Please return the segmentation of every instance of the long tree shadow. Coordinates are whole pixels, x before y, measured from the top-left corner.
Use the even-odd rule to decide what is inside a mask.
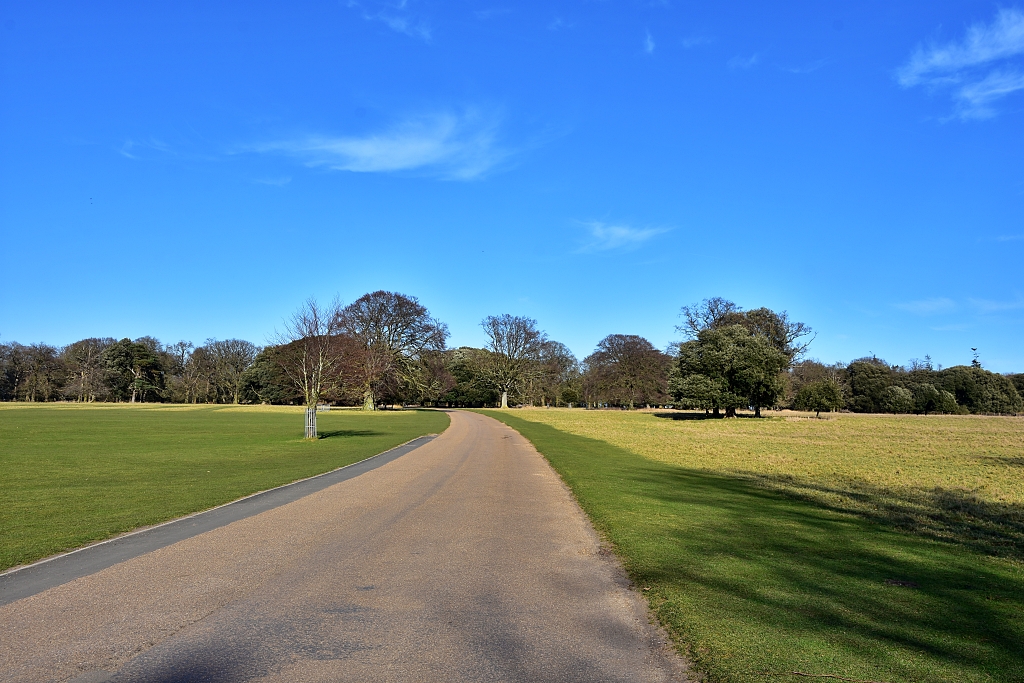
[[[725,419],[725,415],[721,413],[717,415],[713,413],[687,412],[660,412],[658,413],[653,413],[654,417],[679,421],[710,420]],[[754,414],[742,413],[738,413],[735,417],[739,419],[765,419],[763,418],[757,418]]]
[[[828,485],[784,475],[770,475],[758,473],[740,473],[743,477],[784,495],[812,502],[821,507],[839,512],[857,515],[902,531],[970,548],[981,553],[1024,561],[1024,505],[987,501],[968,490],[942,488],[897,490],[876,486],[860,481],[848,481],[843,485]]]
[[[1019,511],[990,504],[980,507],[956,493],[936,492],[919,504],[954,515],[966,514],[988,534],[988,540],[972,543],[931,533],[926,520],[895,529],[891,521],[823,501],[763,479],[717,474],[658,463],[600,441],[571,435],[510,416],[509,423],[529,438],[560,472],[592,519],[618,550],[635,582],[652,590],[647,593],[665,623],[688,644],[692,657],[723,680],[773,680],[755,672],[805,670],[887,681],[954,680],[1024,681],[1024,619],[1024,573],[1018,563],[988,557],[975,551],[1002,548],[1012,558],[1019,559],[1020,531],[1014,517]]]
[[[368,430],[361,430],[343,429],[341,430],[323,430],[318,432],[318,438],[322,439],[335,438],[344,438],[368,436],[378,436],[384,433]]]

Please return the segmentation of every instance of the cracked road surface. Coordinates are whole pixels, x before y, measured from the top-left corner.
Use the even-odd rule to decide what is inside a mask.
[[[159,683],[259,681],[626,681],[635,682],[685,680],[685,667],[650,624],[642,601],[629,589],[615,560],[601,553],[596,534],[555,473],[525,438],[493,419],[471,413],[451,412],[451,427],[435,440],[383,466],[290,503],[176,543],[0,607],[0,681],[134,681]]]

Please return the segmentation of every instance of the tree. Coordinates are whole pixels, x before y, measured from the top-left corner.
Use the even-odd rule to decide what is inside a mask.
[[[779,350],[787,354],[791,362],[799,358],[807,349],[813,338],[813,333],[810,327],[803,323],[790,320],[786,311],[776,312],[764,307],[745,312],[736,304],[721,297],[713,297],[696,304],[682,307],[680,315],[683,319],[683,324],[676,327],[689,339],[696,339],[700,331],[718,329],[732,325],[741,325],[753,335],[765,337]],[[812,339],[804,340],[808,335]]]
[[[282,347],[274,357],[280,368],[299,392],[306,407],[314,410],[324,394],[340,389],[343,382],[341,371],[346,352],[341,333],[342,318],[340,302],[336,299],[328,306],[321,306],[311,297],[285,323],[285,331],[277,336]],[[313,432],[305,434],[307,438],[316,438],[315,427]]]
[[[843,406],[843,400],[842,389],[839,383],[833,380],[823,379],[806,385],[798,392],[795,401],[795,406],[800,410],[815,411],[817,418],[822,410],[832,412],[840,410]]]
[[[676,327],[678,331],[682,332],[690,339],[696,339],[700,332],[723,326],[726,320],[741,311],[737,305],[721,297],[713,297],[696,304],[682,307],[680,315],[683,319],[683,324]]]
[[[883,390],[880,397],[879,403],[880,409],[887,413],[900,414],[910,413],[914,411],[915,403],[914,397],[911,391],[901,386],[893,385]]]
[[[426,388],[416,383],[422,377],[415,367],[426,353],[444,351],[448,333],[447,326],[432,317],[415,297],[381,290],[364,295],[344,309],[339,317],[340,329],[359,343],[360,352],[355,361],[354,368],[362,385],[364,410],[374,410],[378,399],[390,396],[397,397],[405,387],[419,392]]]
[[[537,364],[546,338],[545,334],[537,329],[535,320],[525,317],[504,314],[497,316],[489,316],[480,323],[490,341],[489,348],[491,352],[486,372],[489,379],[500,393],[501,401],[500,408],[508,408],[508,394],[514,393],[537,372]]]
[[[282,369],[282,365],[278,360],[278,354],[291,352],[287,347],[270,346],[260,352],[242,377],[242,394],[247,402],[270,404],[301,404],[304,398],[295,384]]]
[[[488,405],[498,405],[500,398],[498,392],[490,380],[487,371],[491,364],[490,361],[491,351],[469,347],[462,347],[446,351],[446,368],[456,382],[451,389],[439,398],[439,402],[456,407],[482,407]]]
[[[932,383],[913,384],[909,387],[914,399],[916,411],[926,415],[930,412],[945,413],[957,413],[957,404],[955,398],[950,392],[936,388]]]
[[[772,406],[783,393],[785,385],[782,373],[790,364],[790,356],[775,347],[765,335],[753,334],[740,324],[706,329],[699,332],[696,339],[680,344],[679,353],[670,378],[670,387],[674,397],[685,403],[715,401],[714,410],[717,415],[719,408],[724,408],[728,417],[735,416],[737,407],[753,406],[758,417],[762,406]]]
[[[595,352],[585,359],[588,375],[596,392],[611,402],[627,406],[631,409],[637,404],[662,403],[666,395],[668,374],[671,358],[657,349],[645,338],[635,335],[612,334],[599,341]]]
[[[218,341],[210,339],[205,346],[212,357],[214,374],[214,383],[219,399],[223,402],[237,404],[242,393],[244,372],[251,366],[259,352],[259,348],[254,344],[245,340],[233,339]]]
[[[88,338],[69,345],[62,350],[61,355],[67,368],[68,380],[63,390],[66,397],[82,402],[93,402],[106,395],[105,375],[107,370],[103,355],[106,349],[114,343],[113,339]]]
[[[1015,414],[1022,409],[1022,400],[1020,394],[1012,381],[1005,376],[993,373],[980,367],[955,366],[929,375],[925,381],[931,381],[935,386],[953,394],[958,404],[973,413],[992,414]]]
[[[157,356],[148,342],[150,338],[140,338],[135,341],[125,338],[110,345],[104,352],[104,358],[108,371],[108,382],[113,396],[118,400],[127,400],[132,403],[138,401],[145,402],[147,396],[155,397],[162,387],[163,369]]]
[[[882,412],[881,401],[883,392],[894,383],[895,378],[893,369],[883,361],[873,356],[859,359],[851,362],[847,368],[847,375],[850,392],[849,403],[850,408],[857,412],[866,412],[873,413]]]

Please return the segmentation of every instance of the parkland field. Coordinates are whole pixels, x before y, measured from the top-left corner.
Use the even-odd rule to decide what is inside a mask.
[[[797,414],[761,419],[712,420],[693,413],[524,409],[479,411],[504,421],[528,438],[559,472],[676,641],[710,681],[749,682],[823,680],[887,682],[1024,681],[1024,419],[1010,417],[833,415],[824,420]]]
[[[0,570],[116,535],[219,505],[244,496],[362,460],[424,434],[443,432],[448,426],[447,414],[431,411],[331,411],[318,415],[319,440],[304,440],[302,407],[90,404],[41,404],[7,403],[0,406]]]

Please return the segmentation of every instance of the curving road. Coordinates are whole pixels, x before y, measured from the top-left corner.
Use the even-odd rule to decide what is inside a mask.
[[[554,472],[526,440],[497,421],[474,413],[452,412],[450,428],[438,438],[374,470],[276,508],[178,542],[0,607],[0,680],[101,682],[272,681],[624,681],[634,682],[685,680],[685,665],[667,649],[613,560],[601,553],[596,535]]]

